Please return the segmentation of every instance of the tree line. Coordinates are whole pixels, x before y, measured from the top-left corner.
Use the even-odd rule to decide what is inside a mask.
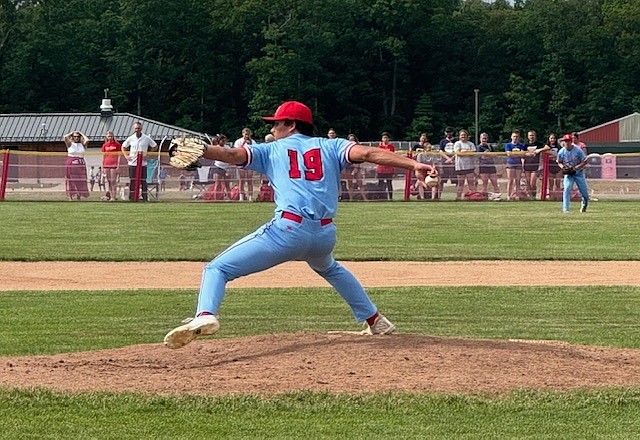
[[[485,2],[478,0],[239,0],[0,0],[0,113],[33,112],[96,112],[106,87],[116,111],[132,113],[198,131],[235,135],[247,124],[263,135],[267,129],[259,117],[273,112],[279,103],[290,98],[303,101],[313,109],[320,135],[332,126],[342,137],[353,131],[362,139],[379,139],[381,131],[389,131],[396,140],[414,138],[424,131],[438,139],[445,126],[474,130],[477,114],[480,130],[489,133],[492,140],[505,140],[513,130],[537,130],[540,134],[581,129],[634,112],[640,104],[640,6],[636,0],[526,0]],[[475,89],[479,105],[476,113]]]

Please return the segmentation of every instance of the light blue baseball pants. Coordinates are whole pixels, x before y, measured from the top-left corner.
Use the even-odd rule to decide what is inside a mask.
[[[363,321],[375,314],[376,308],[355,276],[334,259],[333,251],[336,241],[336,228],[334,222],[323,226],[319,222],[303,219],[301,223],[283,218],[277,217],[232,245],[204,267],[196,315],[204,311],[216,314],[225,295],[226,283],[239,277],[265,270],[287,261],[296,260],[306,261],[312,269],[329,282],[349,305],[357,321]]]
[[[574,183],[576,184],[581,195],[582,199],[581,206],[585,207],[588,205],[589,195],[588,188],[585,176],[583,173],[572,175],[564,175],[563,206],[562,208],[565,212],[569,210],[571,198],[571,194],[570,193]]]

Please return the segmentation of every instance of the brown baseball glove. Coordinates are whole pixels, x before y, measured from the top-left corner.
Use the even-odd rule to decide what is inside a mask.
[[[576,173],[576,171],[574,167],[563,167],[562,170],[563,174],[568,175],[575,175]]]
[[[190,138],[180,137],[172,140],[169,149],[170,163],[174,168],[184,169],[188,171],[192,171],[200,167],[199,159],[203,156],[206,150],[206,143],[200,139],[196,138]]]

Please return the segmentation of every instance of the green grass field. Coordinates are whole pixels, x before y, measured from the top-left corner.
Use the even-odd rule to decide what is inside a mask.
[[[588,214],[579,214],[576,202],[571,213],[561,214],[559,202],[479,203],[450,202],[430,203],[383,202],[379,203],[342,203],[336,221],[338,228],[338,244],[335,251],[336,258],[343,260],[398,260],[413,261],[436,260],[508,259],[565,260],[577,259],[596,260],[640,260],[640,223],[637,219],[640,202],[594,202]],[[273,204],[174,203],[125,204],[46,202],[6,202],[1,205],[4,232],[0,238],[0,259],[31,261],[56,260],[128,261],[147,260],[177,260],[208,261],[227,246],[269,220],[273,210]]]
[[[640,388],[557,392],[523,390],[500,396],[488,395],[377,394],[335,395],[320,393],[296,393],[264,398],[248,395],[213,398],[188,396],[150,397],[128,394],[91,393],[76,395],[39,390],[0,389],[0,438],[345,438],[640,438]],[[338,218],[339,242],[335,256],[344,260],[558,259],[637,260],[639,251],[638,203],[594,203],[589,213],[561,215],[558,203],[394,203],[341,204]],[[8,202],[0,204],[4,232],[0,237],[0,258],[7,260],[208,260],[226,246],[270,218],[271,204],[130,204]],[[557,339],[575,343],[640,349],[640,287],[592,287],[586,279],[584,287],[438,287],[370,289],[373,299],[408,333],[456,337],[487,338]],[[0,292],[0,356],[31,355],[100,349],[160,341],[167,329],[192,312],[197,291],[135,290],[106,292],[62,291]],[[235,337],[275,332],[353,330],[355,325],[347,307],[329,288],[230,290],[223,305],[225,331],[219,337]],[[570,261],[558,261],[559,271],[570,265]],[[78,237],[68,231],[78,228],[83,232]]]

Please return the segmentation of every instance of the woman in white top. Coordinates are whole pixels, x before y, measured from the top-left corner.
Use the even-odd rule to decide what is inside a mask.
[[[455,158],[455,170],[458,176],[456,200],[462,200],[462,194],[464,187],[465,180],[466,180],[469,191],[477,192],[477,188],[475,178],[476,158],[474,154],[476,152],[476,148],[473,142],[469,141],[469,134],[465,129],[459,131],[459,140],[455,142],[454,146]]]
[[[66,161],[65,175],[66,179],[66,193],[69,200],[79,200],[83,197],[89,197],[89,192],[87,182],[87,174],[86,165],[84,157],[89,141],[88,137],[79,131],[74,131],[67,134],[63,137],[67,150],[68,155]]]

